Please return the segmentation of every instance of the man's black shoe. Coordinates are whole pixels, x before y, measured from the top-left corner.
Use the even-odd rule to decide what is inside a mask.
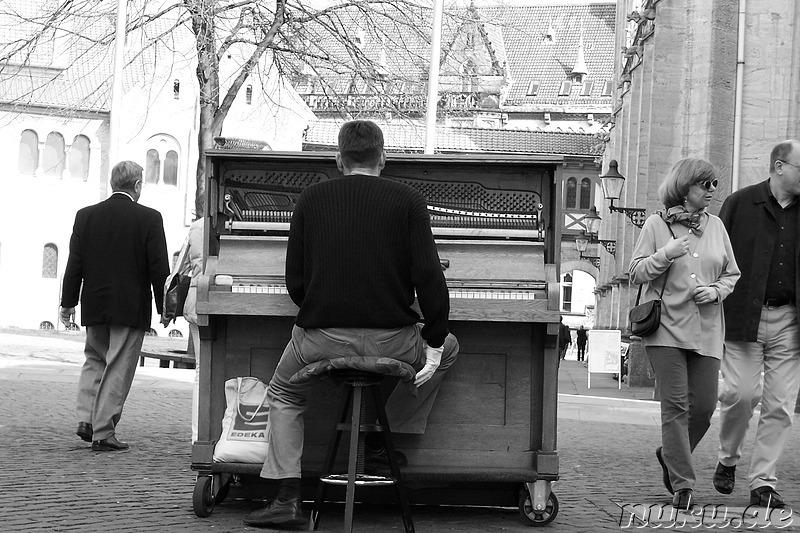
[[[788,507],[781,497],[772,487],[766,486],[762,486],[750,491],[750,505],[755,505],[760,507],[779,508],[783,508]]]
[[[294,526],[305,525],[307,521],[302,512],[300,499],[296,498],[281,503],[277,498],[264,508],[253,512],[245,516],[243,520],[246,525],[258,527],[277,526]]]
[[[728,467],[718,462],[713,478],[713,485],[717,491],[723,494],[730,494],[733,492],[735,484],[735,473],[736,465]]]
[[[97,451],[118,451],[128,449],[129,445],[118,440],[113,435],[106,439],[95,441],[93,441],[92,446],[92,450]]]
[[[372,448],[368,446],[365,446],[365,470],[369,471],[380,470],[389,468],[390,465],[387,451],[385,447],[377,448]],[[395,456],[398,467],[403,467],[407,465],[408,461],[406,457],[402,452],[395,450]]]
[[[93,428],[91,423],[83,422],[79,422],[76,433],[83,441],[88,442],[92,442],[93,432]]]
[[[672,487],[668,469],[663,459],[662,454],[662,447],[658,447],[655,452],[658,461],[662,469],[663,477],[663,482],[665,487],[670,494],[674,494],[674,491]]]

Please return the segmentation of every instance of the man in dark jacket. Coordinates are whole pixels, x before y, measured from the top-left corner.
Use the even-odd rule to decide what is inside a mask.
[[[79,381],[77,412],[79,421],[77,434],[97,451],[114,451],[128,448],[127,444],[116,439],[115,430],[133,379],[145,332],[151,327],[152,287],[158,312],[162,311],[164,282],[169,272],[167,249],[162,219],[160,212],[137,204],[142,186],[142,167],[132,161],[123,161],[113,168],[110,182],[113,193],[107,200],[80,210],[76,215],[64,277],[60,312],[62,323],[70,323],[80,296],[82,325],[86,326],[85,360]]]
[[[756,440],[749,472],[750,505],[784,507],[785,503],[776,491],[776,465],[790,433],[795,403],[800,385],[800,330],[796,298],[800,292],[800,203],[800,140],[787,140],[776,145],[771,152],[769,179],[735,192],[725,200],[719,215],[729,234],[741,276],[733,292],[724,301],[726,328],[725,354],[720,365],[724,380],[720,394],[721,412],[719,460],[713,480],[716,490],[727,495],[734,490],[736,464],[741,456],[743,442],[755,405],[761,404]]]

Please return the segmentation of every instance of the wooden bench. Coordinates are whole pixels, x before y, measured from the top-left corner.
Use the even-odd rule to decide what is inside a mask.
[[[140,366],[144,366],[146,358],[158,359],[160,368],[169,368],[171,361],[173,364],[173,368],[190,369],[194,369],[196,364],[191,339],[188,340],[188,345],[185,349],[177,347],[176,343],[172,342],[168,343],[154,340],[150,341],[146,338],[140,353]]]

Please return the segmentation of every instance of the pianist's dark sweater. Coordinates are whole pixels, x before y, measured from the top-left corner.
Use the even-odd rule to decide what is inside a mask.
[[[304,328],[346,327],[395,328],[417,323],[419,316],[411,307],[416,293],[425,322],[422,335],[431,347],[441,347],[448,332],[449,297],[432,234],[425,200],[418,192],[404,184],[375,176],[352,175],[324,181],[302,191],[292,217],[286,262],[286,285],[292,299],[300,308],[295,324]]]

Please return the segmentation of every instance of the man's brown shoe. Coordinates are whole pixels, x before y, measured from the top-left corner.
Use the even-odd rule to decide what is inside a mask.
[[[713,478],[713,485],[717,491],[723,494],[730,494],[733,492],[735,484],[735,473],[736,465],[728,467],[718,462]]]
[[[280,527],[306,525],[307,521],[303,514],[299,497],[283,502],[279,501],[277,498],[265,507],[249,514],[242,519],[246,525],[258,527],[276,526]]]
[[[779,508],[785,508],[789,506],[783,501],[781,497],[772,487],[766,486],[762,486],[750,491],[750,505],[755,505],[760,507]]]
[[[92,446],[92,450],[97,451],[118,451],[128,449],[129,445],[118,440],[113,435],[108,438],[101,440],[93,441]]]

